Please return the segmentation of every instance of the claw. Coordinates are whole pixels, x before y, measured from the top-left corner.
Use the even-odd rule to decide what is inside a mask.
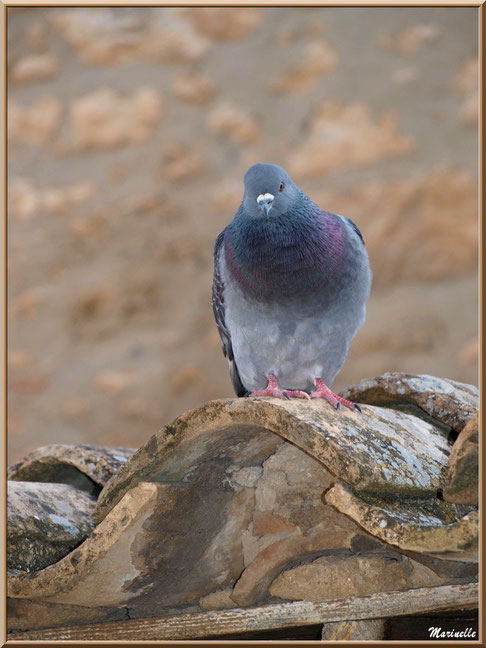
[[[262,397],[268,396],[272,397],[288,399],[295,398],[301,398],[310,399],[310,395],[305,392],[300,390],[282,390],[278,385],[276,376],[273,374],[269,374],[267,387],[263,390],[254,391],[249,394],[249,396]]]
[[[360,407],[354,403],[345,399],[342,397],[337,395],[323,382],[321,378],[315,378],[316,389],[310,395],[311,398],[321,398],[325,400],[337,410],[343,406],[349,409],[361,411]]]
[[[286,390],[286,393],[290,396],[296,398],[303,398],[305,399],[310,400],[310,395],[305,392],[301,390]]]

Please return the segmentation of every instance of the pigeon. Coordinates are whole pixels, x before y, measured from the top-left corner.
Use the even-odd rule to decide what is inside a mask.
[[[243,199],[232,221],[217,237],[214,248],[214,272],[212,298],[213,311],[235,391],[238,397],[322,398],[337,409],[342,406],[359,410],[359,406],[335,394],[330,388],[335,377],[344,364],[351,341],[364,322],[371,283],[371,272],[362,233],[350,219],[323,210],[295,184],[285,170],[276,165],[259,163],[250,167],[245,174]]]

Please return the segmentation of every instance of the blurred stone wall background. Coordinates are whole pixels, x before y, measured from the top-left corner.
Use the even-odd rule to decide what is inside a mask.
[[[366,324],[354,341],[346,365],[334,383],[335,389],[388,370],[427,373],[476,384],[478,355],[477,199],[478,121],[477,8],[8,8],[8,291],[9,461],[36,447],[51,442],[110,444],[137,447],[171,418],[210,399],[233,396],[210,305],[213,240],[231,219],[241,199],[243,173],[254,161],[274,162],[286,167],[298,184],[324,208],[353,218],[363,232],[375,277]]]

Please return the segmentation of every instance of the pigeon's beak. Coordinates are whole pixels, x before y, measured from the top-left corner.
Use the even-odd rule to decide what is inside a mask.
[[[258,195],[256,200],[261,210],[265,216],[268,215],[273,203],[274,198],[273,194],[268,193]]]

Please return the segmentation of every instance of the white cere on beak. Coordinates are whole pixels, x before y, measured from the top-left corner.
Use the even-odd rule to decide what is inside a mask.
[[[274,200],[274,196],[270,193],[266,193],[264,194],[260,194],[257,198],[256,200],[259,205],[270,202]]]

